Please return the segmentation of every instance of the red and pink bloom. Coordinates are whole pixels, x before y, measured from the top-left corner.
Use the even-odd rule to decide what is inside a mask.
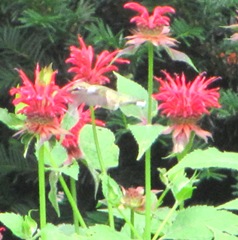
[[[170,31],[170,18],[165,15],[170,13],[175,14],[175,9],[169,6],[159,6],[155,7],[152,14],[148,12],[147,8],[140,4],[135,2],[129,2],[124,5],[124,8],[130,9],[138,13],[136,16],[131,18],[130,22],[135,23],[137,28],[132,31],[132,34],[134,35],[126,37],[128,39],[127,44],[132,45],[138,46],[146,42],[150,42],[156,46],[164,45],[171,46],[175,46],[177,41],[173,38],[169,37]]]
[[[72,64],[73,66],[69,68],[68,72],[75,73],[73,80],[79,80],[93,84],[97,84],[102,85],[110,82],[109,76],[105,75],[112,72],[118,70],[118,68],[115,64],[129,63],[129,61],[125,59],[121,58],[117,58],[117,54],[119,53],[119,49],[112,52],[105,50],[100,53],[101,54],[96,55],[92,46],[87,46],[84,41],[82,37],[78,36],[78,39],[80,47],[70,46],[70,55],[68,59],[66,59],[66,63]]]
[[[163,133],[167,134],[172,133],[172,136],[174,145],[173,152],[177,153],[182,152],[189,141],[191,133],[192,132],[207,141],[207,137],[211,137],[211,133],[200,128],[197,121],[205,114],[210,114],[209,110],[212,108],[220,108],[219,100],[219,88],[208,88],[209,85],[216,81],[219,77],[212,77],[207,79],[205,73],[200,73],[192,82],[187,82],[184,74],[177,75],[173,78],[171,75],[164,71],[163,70],[166,80],[157,77],[156,79],[160,84],[159,93],[154,94],[154,98],[160,102],[158,109],[160,110],[162,115],[164,115],[170,119],[170,127]]]
[[[60,122],[62,117],[67,110],[67,104],[71,101],[69,93],[63,88],[60,88],[55,82],[55,78],[57,71],[53,71],[50,67],[46,68],[40,69],[38,63],[35,70],[34,84],[22,70],[18,70],[20,76],[22,80],[22,86],[17,87],[10,90],[10,94],[15,96],[13,103],[19,110],[17,112],[18,114],[22,114],[26,116],[25,123],[23,129],[19,133],[23,133],[27,132],[37,136],[39,136],[40,140],[43,141],[50,139],[54,135],[62,134],[66,134],[68,132],[60,128]]]

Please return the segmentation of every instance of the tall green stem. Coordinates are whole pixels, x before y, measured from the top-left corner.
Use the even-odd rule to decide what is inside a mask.
[[[92,127],[94,139],[96,150],[98,157],[101,170],[102,174],[107,174],[107,172],[104,164],[102,155],[100,147],[97,133],[96,124],[94,108],[93,106],[90,106],[91,117],[92,121]],[[114,217],[113,212],[112,203],[111,205],[110,201],[107,201],[108,206],[109,224],[111,228],[115,229]],[[106,196],[105,196],[106,198],[108,197]]]
[[[165,225],[168,221],[169,219],[175,211],[179,204],[177,201],[175,203],[168,213],[166,217],[165,217],[163,221],[157,230],[155,234],[152,239],[153,240],[159,239],[158,238]]]
[[[73,197],[63,177],[61,176],[63,175],[59,175],[59,180],[64,191],[69,202],[71,206],[75,217],[76,217],[80,224],[83,228],[87,228],[87,227],[83,219],[81,214],[78,209],[76,202],[75,202]]]
[[[77,194],[76,183],[75,178],[74,180],[71,176],[70,178],[70,188],[72,196],[72,198],[73,198],[76,205],[77,205]],[[76,214],[74,210],[73,212],[73,218],[74,222],[75,232],[79,234],[79,222]]]
[[[130,228],[132,232],[133,230],[133,235],[135,236],[137,240],[143,240],[139,233],[137,231],[132,223],[123,212],[123,211],[118,208],[117,209],[118,211]]]
[[[40,220],[40,227],[41,229],[45,227],[46,223],[46,201],[45,184],[45,174],[44,157],[44,144],[42,144],[39,149],[38,169],[39,189],[39,202]]]
[[[145,223],[144,238],[145,240],[149,240],[151,236],[151,149],[148,149],[145,154],[145,184],[146,200],[145,211],[146,209],[145,216]],[[153,45],[149,43],[148,44],[148,109],[147,124],[152,124],[152,102],[153,84],[153,62],[154,54]]]

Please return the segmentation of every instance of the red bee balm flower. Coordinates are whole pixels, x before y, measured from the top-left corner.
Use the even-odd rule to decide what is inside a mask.
[[[219,97],[219,88],[207,89],[208,85],[212,83],[218,79],[218,77],[212,77],[206,80],[205,73],[202,73],[195,78],[193,82],[186,83],[185,75],[183,74],[180,76],[176,75],[174,80],[167,72],[163,71],[167,81],[165,81],[160,78],[156,78],[160,83],[159,93],[154,94],[154,98],[160,101],[159,109],[163,115],[167,116],[171,121],[171,126],[163,133],[168,134],[173,132],[173,140],[174,146],[173,153],[182,152],[189,141],[190,135],[193,130],[198,136],[202,138],[206,141],[208,137],[211,137],[211,133],[203,130],[197,125],[197,121],[200,119],[203,114],[209,114],[209,108],[219,108],[220,106],[218,101]]]
[[[95,57],[94,51],[91,45],[87,47],[82,38],[79,35],[78,39],[80,46],[80,48],[73,46],[70,47],[70,58],[66,59],[66,63],[70,63],[75,65],[69,69],[68,72],[72,72],[76,73],[73,79],[74,80],[80,79],[91,84],[104,84],[110,82],[109,78],[103,74],[118,70],[118,67],[112,64],[113,60],[116,63],[129,63],[129,61],[121,58],[116,58],[116,56],[119,52],[119,50],[116,50],[110,53],[110,52],[105,50]]]
[[[169,6],[159,6],[154,8],[153,14],[150,15],[147,9],[142,5],[138,3],[134,2],[129,2],[124,5],[124,7],[138,12],[138,16],[131,18],[130,22],[134,22],[138,28],[133,31],[133,35],[125,38],[129,39],[126,44],[140,45],[147,41],[151,43],[156,46],[162,45],[175,46],[177,41],[176,39],[168,37],[170,30],[169,26],[170,22],[170,18],[164,14],[171,13],[175,13],[175,9]]]
[[[13,100],[13,104],[18,107],[22,105],[21,109],[16,113],[24,114],[26,117],[24,129],[22,129],[19,133],[25,132],[26,131],[35,135],[38,135],[42,141],[49,139],[53,135],[64,133],[67,131],[60,129],[60,120],[62,115],[66,112],[67,108],[67,104],[71,101],[69,93],[62,88],[61,90],[55,83],[55,76],[57,72],[52,70],[50,66],[41,70],[38,64],[37,64],[35,72],[35,83],[31,82],[26,75],[22,70],[18,70],[20,76],[23,82],[23,85],[19,87],[10,89],[10,95],[16,95],[15,99]]]

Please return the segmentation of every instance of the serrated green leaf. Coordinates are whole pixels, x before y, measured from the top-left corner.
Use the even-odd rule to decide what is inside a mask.
[[[161,133],[165,128],[164,126],[160,125],[129,125],[128,127],[135,139],[139,147],[139,152],[137,157],[137,161],[138,160],[142,157],[145,152],[145,151],[149,149],[156,139]]]
[[[232,200],[221,205],[217,206],[217,209],[221,209],[234,210],[238,210],[238,198],[237,198],[233,200]]]
[[[56,212],[58,217],[60,217],[60,212],[59,205],[57,199],[58,187],[57,189],[58,177],[58,173],[52,172],[49,175],[50,190],[48,196],[49,199],[52,205]]]
[[[52,239],[59,240],[57,239],[64,240],[76,240],[81,239],[80,236],[73,233],[73,226],[68,224],[63,228],[60,226],[62,225],[56,226],[50,223],[46,223],[48,224],[42,229],[41,228],[41,233],[42,239],[49,240],[54,240]],[[84,239],[83,237],[82,239]]]
[[[238,235],[238,216],[234,214],[227,211],[222,210],[218,210],[211,206],[195,206],[179,211],[173,223],[170,228],[168,228],[166,233],[163,239],[175,239],[173,240],[180,239],[188,240],[192,239],[194,240],[205,239],[214,239],[214,232],[211,230],[213,229],[232,235]]]
[[[24,122],[23,119],[19,119],[15,114],[11,113],[9,113],[7,109],[0,108],[0,121],[2,122],[10,128],[14,130],[18,130],[22,128],[24,126]]]
[[[105,168],[113,167],[117,165],[118,164],[119,150],[116,144],[115,143],[115,137],[114,135],[109,129],[97,126],[96,128],[99,145],[101,153]],[[86,125],[81,129],[79,138],[80,148],[84,155],[87,162],[87,164],[96,169],[101,169],[101,168],[96,148],[93,131],[92,129],[92,125]]]
[[[113,73],[116,75],[117,79],[117,88],[118,92],[129,95],[145,102],[146,103],[144,107],[133,105],[121,106],[120,108],[125,115],[129,117],[133,116],[134,117],[143,121],[147,119],[148,113],[148,94],[147,90],[137,83],[136,82],[126,78],[117,73]],[[156,100],[152,98],[152,116],[155,116],[157,113],[157,102]]]
[[[23,225],[24,220],[23,217],[18,214],[6,212],[7,213],[0,213],[0,220],[7,228],[11,230],[14,235],[22,239],[24,239],[25,235],[24,235],[22,227]]]
[[[215,148],[209,148],[205,150],[199,149],[194,151],[186,155],[181,161],[168,171],[168,175],[170,175],[182,169],[188,168],[195,169],[202,169],[214,167],[215,168],[229,169],[238,170],[238,153],[228,152],[222,152],[218,150]]]
[[[195,66],[192,61],[189,57],[189,56],[184,53],[169,47],[165,46],[162,47],[165,49],[167,53],[173,61],[179,61],[184,62],[191,66],[194,70],[198,72],[198,70]]]

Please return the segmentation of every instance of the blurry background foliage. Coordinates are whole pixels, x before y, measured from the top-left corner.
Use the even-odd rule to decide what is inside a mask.
[[[126,0],[20,0],[14,1],[0,0],[0,106],[12,110],[11,100],[8,93],[9,89],[19,83],[19,78],[15,68],[21,68],[32,78],[37,61],[43,66],[53,63],[53,68],[58,70],[57,80],[59,84],[63,84],[69,80],[70,76],[67,72],[68,67],[64,61],[69,55],[69,45],[78,45],[77,34],[82,35],[87,43],[93,45],[97,53],[105,49],[111,50],[124,47],[125,42],[124,37],[129,35],[134,25],[128,22],[134,12],[122,8]],[[215,84],[222,88],[221,100],[222,106],[221,110],[215,110],[208,121],[204,121],[203,125],[215,133],[213,144],[223,150],[227,149],[218,141],[223,141],[224,129],[232,123],[237,127],[238,97],[237,93],[238,89],[238,44],[226,40],[232,35],[232,30],[221,27],[236,23],[236,10],[238,6],[237,0],[144,0],[139,2],[151,9],[159,5],[172,5],[176,10],[176,14],[171,17],[171,28],[173,35],[180,43],[178,48],[189,56],[200,71],[206,71],[209,76],[216,75],[223,78]],[[18,170],[23,168],[22,164],[27,164],[24,168],[28,174],[24,182],[34,183],[31,174],[31,166],[20,157],[23,148],[17,139],[12,139],[12,132],[1,124],[0,139],[0,184],[9,187],[4,189],[5,194],[1,193],[0,204],[0,211],[17,209],[17,203],[23,209],[21,204],[31,205],[18,196],[20,191],[14,191],[16,183],[22,177],[23,172]],[[145,53],[146,49],[141,48],[136,54],[128,56],[132,61],[132,65],[119,67],[124,75],[132,74],[139,83],[145,86],[147,75],[147,58]],[[197,73],[186,64],[178,62],[172,62],[164,52],[157,51],[155,55],[155,75],[160,76],[160,69],[166,69],[170,72],[184,72],[192,79]],[[124,125],[120,123],[121,114],[109,114],[108,126],[113,126],[113,119],[118,128],[126,129]],[[238,151],[237,144],[238,129],[229,134],[229,141],[235,146],[232,150]],[[33,199],[28,195],[22,191],[24,199]],[[10,181],[9,174],[14,174],[14,182]],[[15,199],[13,205],[8,198]]]

